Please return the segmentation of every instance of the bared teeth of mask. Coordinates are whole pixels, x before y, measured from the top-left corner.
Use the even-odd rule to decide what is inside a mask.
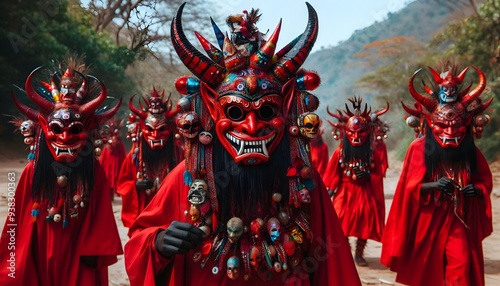
[[[262,147],[262,153],[266,156],[268,157],[268,155],[269,157],[268,152],[265,140],[263,140],[261,141]]]
[[[242,155],[243,153],[245,142],[246,141],[241,140],[240,143],[240,145],[237,155]]]

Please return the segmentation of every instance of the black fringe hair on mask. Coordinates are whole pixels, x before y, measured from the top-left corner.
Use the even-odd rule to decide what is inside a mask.
[[[94,152],[94,148],[92,144],[92,139],[89,139],[79,154],[74,162],[56,162],[46,143],[45,134],[42,132],[39,143],[38,150],[38,155],[36,162],[32,186],[32,199],[39,202],[47,198],[51,204],[55,204],[56,194],[57,177],[63,175],[67,177],[69,190],[73,192],[81,188],[84,194],[89,195],[94,186],[94,165],[95,161]]]
[[[344,157],[344,162],[349,162],[352,160],[356,161],[361,160],[361,162],[366,163],[370,163],[371,158],[372,156],[372,152],[370,142],[370,138],[367,139],[363,144],[363,145],[355,147],[351,145],[347,136],[344,133],[342,145]]]
[[[455,171],[469,167],[472,175],[477,173],[477,164],[476,147],[469,127],[466,134],[461,144],[456,148],[442,148],[439,143],[435,139],[429,126],[426,127],[425,146],[425,162],[427,168],[425,178],[429,180],[431,179],[433,170],[438,169],[441,162],[447,162],[447,165],[451,167]]]
[[[286,176],[287,170],[291,166],[290,155],[290,148],[288,135],[286,131],[279,145],[270,156],[269,161],[263,164],[253,166],[236,164],[231,155],[229,154],[216,136],[214,136],[213,143],[213,149],[214,175],[220,214],[219,221],[224,224],[232,217],[236,216],[240,218],[247,224],[252,220],[263,215],[269,214],[272,204],[272,197],[273,193],[281,193],[282,197],[281,204],[288,204],[289,196],[289,184]]]
[[[162,173],[167,169],[164,167],[168,166],[169,171],[177,165],[176,156],[174,152],[175,145],[174,132],[172,132],[169,136],[165,144],[164,148],[156,150],[151,149],[144,137],[141,137],[141,142],[142,146],[141,151],[142,160],[146,165],[147,174],[152,175],[161,176],[162,178],[166,176],[166,173]]]

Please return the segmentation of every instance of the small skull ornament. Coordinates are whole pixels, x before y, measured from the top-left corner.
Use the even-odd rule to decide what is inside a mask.
[[[200,130],[201,126],[199,121],[199,117],[195,112],[191,111],[189,112],[183,113],[177,118],[176,123],[180,134],[182,134],[185,138],[190,139],[195,139],[198,134]]]
[[[244,225],[242,220],[241,219],[237,217],[232,217],[227,223],[227,228],[228,238],[231,243],[236,243],[239,239],[243,233],[244,229]]]
[[[208,186],[206,182],[205,181],[200,179],[196,179],[191,185],[188,195],[188,201],[192,204],[196,205],[200,205],[204,203],[205,202],[206,194],[208,190]]]
[[[299,115],[297,121],[300,133],[305,137],[309,139],[313,139],[318,136],[319,129],[321,124],[319,116],[316,114],[311,112],[307,112]]]
[[[25,137],[30,137],[34,136],[35,129],[34,122],[31,120],[24,120],[19,127],[20,133]]]
[[[239,260],[236,256],[232,256],[228,258],[227,263],[227,275],[230,279],[235,280],[238,278],[239,274]]]
[[[309,190],[305,188],[301,188],[303,189],[299,190],[299,198],[300,202],[305,203],[309,203],[311,202],[311,198]]]
[[[279,222],[275,217],[272,217],[268,220],[267,225],[267,229],[271,239],[273,242],[278,241],[279,241],[280,237],[280,232],[281,226]]]
[[[249,264],[256,270],[258,269],[260,264],[262,260],[262,254],[261,250],[257,247],[253,246],[249,251],[248,258],[249,256]]]

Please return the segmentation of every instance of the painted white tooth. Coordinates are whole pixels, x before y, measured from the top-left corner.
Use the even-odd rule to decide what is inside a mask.
[[[163,146],[164,142],[164,139],[161,139],[160,144],[161,142],[161,146]]]
[[[54,146],[56,153],[56,155],[59,155],[59,148]]]
[[[267,147],[265,142],[264,141],[263,139],[261,146],[262,146],[262,153],[267,157],[269,156],[268,153]]]
[[[239,155],[243,154],[244,146],[245,145],[244,142],[246,141],[241,140],[241,142],[237,155]]]
[[[458,137],[455,137],[455,142],[458,146],[459,141],[458,143],[459,139]]]
[[[238,144],[240,144],[240,140],[239,139],[235,139],[235,143]]]
[[[74,151],[70,148],[66,149],[68,150],[69,155],[73,156],[73,152],[71,151]]]

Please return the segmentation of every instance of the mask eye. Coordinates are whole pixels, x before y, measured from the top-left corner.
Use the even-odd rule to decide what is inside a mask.
[[[244,112],[243,111],[240,107],[236,106],[231,106],[226,109],[226,114],[228,118],[234,121],[239,121],[243,120],[244,116]]]
[[[53,133],[57,134],[61,134],[63,131],[63,127],[60,122],[55,121],[53,121],[49,123],[49,128]]]
[[[259,117],[263,120],[268,121],[276,117],[277,113],[277,111],[275,107],[271,105],[267,104],[269,105],[263,105],[259,110]]]
[[[72,134],[78,134],[82,132],[83,130],[82,126],[80,125],[74,125],[69,128],[69,133]]]

